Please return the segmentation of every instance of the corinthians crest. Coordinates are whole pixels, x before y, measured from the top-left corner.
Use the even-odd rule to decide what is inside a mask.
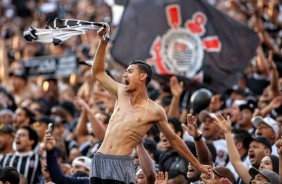
[[[192,79],[201,81],[203,73],[201,69],[203,63],[204,55],[204,51],[211,52],[221,52],[221,43],[217,35],[213,36],[203,37],[206,32],[205,26],[207,22],[207,18],[204,13],[198,11],[194,13],[191,19],[185,22],[184,27],[179,27],[182,25],[182,21],[180,9],[179,5],[171,5],[166,8],[166,15],[170,28],[164,35],[156,37],[151,47],[150,52],[152,58],[146,59],[147,63],[153,66],[158,74],[175,74]]]

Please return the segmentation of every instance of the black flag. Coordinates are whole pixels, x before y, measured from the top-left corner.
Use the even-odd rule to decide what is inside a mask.
[[[246,26],[238,22],[209,4],[204,0],[130,0],[125,9],[121,22],[114,39],[111,54],[116,61],[125,66],[134,59],[142,59],[152,66],[156,74],[163,75],[177,75],[195,81],[203,82],[209,88],[214,91],[221,92],[235,84],[254,55],[259,42],[258,35]]]

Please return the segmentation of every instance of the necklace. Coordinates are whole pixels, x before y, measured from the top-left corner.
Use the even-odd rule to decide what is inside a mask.
[[[140,122],[145,119],[147,114],[148,108],[148,103],[149,99],[147,96],[146,104],[146,108],[145,115],[141,118],[136,118],[132,110],[131,104],[131,95],[129,95],[129,105],[130,111],[132,111],[132,114],[134,118],[137,122]]]

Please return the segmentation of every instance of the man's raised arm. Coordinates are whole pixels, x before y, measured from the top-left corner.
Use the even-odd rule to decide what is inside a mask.
[[[103,36],[106,34],[106,27],[103,28],[99,29],[99,30],[97,33],[100,38],[100,40],[94,59],[91,70],[92,72],[92,76],[96,78],[103,86],[106,89],[111,93],[117,97],[118,83],[116,82],[109,76],[105,73],[105,57],[108,40],[104,40]]]

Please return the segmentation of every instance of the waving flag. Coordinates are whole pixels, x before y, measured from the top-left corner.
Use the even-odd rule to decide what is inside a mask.
[[[193,81],[203,82],[209,88],[214,91],[221,92],[230,87],[237,81],[252,58],[259,43],[259,39],[256,33],[251,30],[245,25],[238,22],[209,4],[204,0],[130,0],[125,8],[123,16],[113,41],[113,45],[111,51],[112,56],[116,61],[125,66],[133,59],[140,59],[144,60],[153,67],[155,73],[161,75],[177,75]]]
[[[107,33],[104,37],[105,40],[110,40],[109,36],[110,28],[108,24],[103,22],[92,22],[80,20],[70,19],[59,19],[55,18],[57,19],[49,19],[47,22],[47,29],[43,29],[30,27],[28,30],[24,31],[23,35],[26,40],[30,42],[49,43],[53,43],[54,45],[58,45],[62,43],[66,40],[74,36],[77,36],[83,34],[87,31],[93,30],[97,30],[102,27],[104,27],[107,29]]]

